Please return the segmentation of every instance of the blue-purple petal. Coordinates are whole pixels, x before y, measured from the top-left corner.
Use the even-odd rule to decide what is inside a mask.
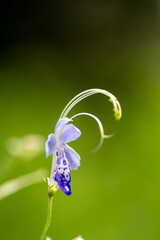
[[[61,129],[63,129],[63,128],[68,122],[73,121],[71,119],[67,118],[61,118],[63,119],[59,119],[55,127],[55,133]]]
[[[65,193],[67,195],[71,195],[72,194],[71,189],[71,188],[70,184],[64,185],[66,186],[59,184],[59,186],[63,193]]]
[[[62,149],[58,149],[56,153],[56,162],[54,170],[52,174],[53,174],[53,178],[58,184],[60,188],[65,194],[70,195],[71,195],[71,189],[70,184],[71,180],[70,171],[70,165],[66,158],[64,153]]]
[[[60,136],[60,142],[63,144],[73,141],[80,137],[81,133],[81,131],[72,124],[67,124],[63,129]]]
[[[73,170],[77,170],[80,165],[80,158],[79,154],[66,144],[64,146],[64,150],[66,158],[68,161],[70,165],[70,169]]]
[[[45,146],[46,156],[47,157],[54,153],[56,149],[56,139],[54,134],[50,134],[48,137],[48,141],[47,139]]]

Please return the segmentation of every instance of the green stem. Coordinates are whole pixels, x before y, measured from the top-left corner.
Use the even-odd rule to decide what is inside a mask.
[[[51,222],[52,208],[53,196],[49,196],[48,199],[48,214],[46,224],[40,238],[40,240],[44,240],[49,227]]]

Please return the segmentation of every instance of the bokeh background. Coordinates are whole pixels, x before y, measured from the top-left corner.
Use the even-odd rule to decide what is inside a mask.
[[[106,135],[115,133],[114,137],[105,141],[101,149],[94,154],[89,153],[97,144],[99,140],[99,134],[97,126],[93,120],[86,117],[79,117],[73,122],[82,132],[82,136],[70,145],[81,155],[81,165],[77,171],[72,171],[72,190],[73,194],[69,197],[58,191],[54,200],[52,221],[48,234],[52,238],[58,240],[70,240],[81,234],[85,240],[160,240],[160,151],[159,147],[160,123],[160,1],[156,0],[132,1],[122,0],[62,1],[33,1],[5,2],[1,9],[0,66],[0,170],[0,184],[41,168],[45,168],[50,172],[51,158],[46,159],[44,152],[31,160],[27,160],[9,157],[6,151],[6,143],[7,139],[14,136],[21,137],[27,134],[40,134],[46,138],[53,131],[55,124],[68,101],[78,93],[89,88],[101,88],[110,91],[117,97],[121,104],[123,112],[122,121],[116,122],[113,116],[112,107],[104,96],[95,95],[76,106],[69,116],[75,113],[87,111],[96,115],[100,118],[104,126]],[[24,189],[0,201],[0,239],[9,240],[29,239],[34,240],[39,239],[46,220],[47,212],[47,189],[45,183],[41,182]]]

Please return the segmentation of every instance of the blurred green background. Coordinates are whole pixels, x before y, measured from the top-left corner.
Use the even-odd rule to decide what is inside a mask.
[[[105,140],[101,149],[94,154],[89,153],[99,141],[99,134],[97,125],[93,120],[86,117],[75,118],[74,123],[82,132],[81,138],[70,144],[81,155],[81,165],[77,171],[72,171],[72,195],[69,197],[58,191],[55,197],[53,207],[53,216],[48,235],[57,240],[70,240],[81,234],[85,240],[160,240],[160,151],[159,147],[160,125],[160,6],[159,0],[119,1],[90,1],[85,1],[43,1],[7,3],[1,8],[1,19],[0,62],[0,109],[1,113],[0,122],[0,169],[3,169],[5,164],[10,164],[11,159],[7,157],[5,146],[7,139],[13,136],[21,137],[27,134],[39,134],[47,138],[48,134],[54,131],[54,126],[67,102],[78,93],[89,88],[101,88],[112,92],[118,99],[122,105],[123,116],[120,122],[116,122],[113,116],[112,107],[104,96],[95,95],[76,106],[69,116],[75,113],[87,111],[96,115],[102,120],[106,134],[116,133],[113,138]],[[22,190],[0,201],[0,239],[9,240],[29,239],[34,240],[39,239],[46,220],[47,212],[47,186],[42,182]],[[44,153],[30,161],[16,159],[9,169],[0,174],[0,184],[41,168],[46,168],[49,173],[51,166],[51,158],[46,159]]]

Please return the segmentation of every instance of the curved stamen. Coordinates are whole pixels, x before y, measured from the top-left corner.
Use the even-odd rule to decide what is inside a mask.
[[[81,93],[76,96],[67,104],[62,113],[60,117],[61,118],[66,117],[69,112],[77,103],[81,101],[85,98],[86,98],[92,94],[89,92],[84,94]]]
[[[104,133],[104,129],[102,124],[98,117],[95,116],[95,115],[88,113],[82,112],[84,113],[79,113],[71,117],[71,119],[72,119],[78,116],[84,115],[92,117],[97,123],[99,127],[100,133],[100,141],[97,147],[93,150],[90,152],[94,152],[98,151],[101,146],[102,146],[104,138],[109,138],[113,136],[111,135],[105,135]]]
[[[110,98],[110,102],[112,102],[114,109],[113,107],[115,119],[118,120],[121,118],[122,114],[121,106],[120,105],[115,96],[113,95],[109,92],[105,90],[99,89],[89,89],[82,92],[77,95],[72,99],[71,99],[62,112],[60,118],[63,118],[67,116],[70,111],[77,103],[90,96],[94,94],[99,93],[103,94],[109,97]]]

